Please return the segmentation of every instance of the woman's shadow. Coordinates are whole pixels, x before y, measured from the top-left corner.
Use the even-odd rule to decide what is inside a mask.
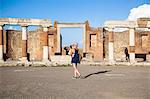
[[[93,75],[102,74],[102,73],[111,72],[111,70],[107,70],[103,71],[100,71],[88,74],[89,75],[84,76],[84,79],[89,77]]]

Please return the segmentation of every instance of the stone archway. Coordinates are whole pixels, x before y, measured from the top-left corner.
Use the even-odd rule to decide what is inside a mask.
[[[83,53],[86,53],[86,23],[57,23],[56,22],[55,27],[57,30],[57,34],[56,32],[57,36],[57,46],[56,53],[61,53],[61,38],[60,35],[61,37],[60,29],[63,28],[83,28],[83,40],[82,38],[83,42]]]

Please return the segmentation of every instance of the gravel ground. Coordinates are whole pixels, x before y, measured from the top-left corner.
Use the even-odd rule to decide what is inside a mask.
[[[80,64],[79,68],[82,74],[85,78],[86,79],[72,79],[73,69],[72,67],[0,67],[0,99],[150,99],[150,66],[85,66],[81,66]]]

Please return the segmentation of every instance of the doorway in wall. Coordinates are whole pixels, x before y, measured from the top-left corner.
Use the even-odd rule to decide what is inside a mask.
[[[64,55],[68,55],[68,52],[70,48],[70,45],[75,42],[79,43],[78,44],[79,49],[81,56],[83,53],[83,29],[81,28],[61,28],[61,30],[60,31],[62,40],[61,41],[61,54]]]

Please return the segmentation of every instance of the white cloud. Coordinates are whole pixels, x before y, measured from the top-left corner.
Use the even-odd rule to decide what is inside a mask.
[[[134,21],[138,19],[136,18],[145,17],[150,17],[150,5],[146,4],[142,5],[136,8],[132,8],[130,11],[130,13],[127,20]]]

